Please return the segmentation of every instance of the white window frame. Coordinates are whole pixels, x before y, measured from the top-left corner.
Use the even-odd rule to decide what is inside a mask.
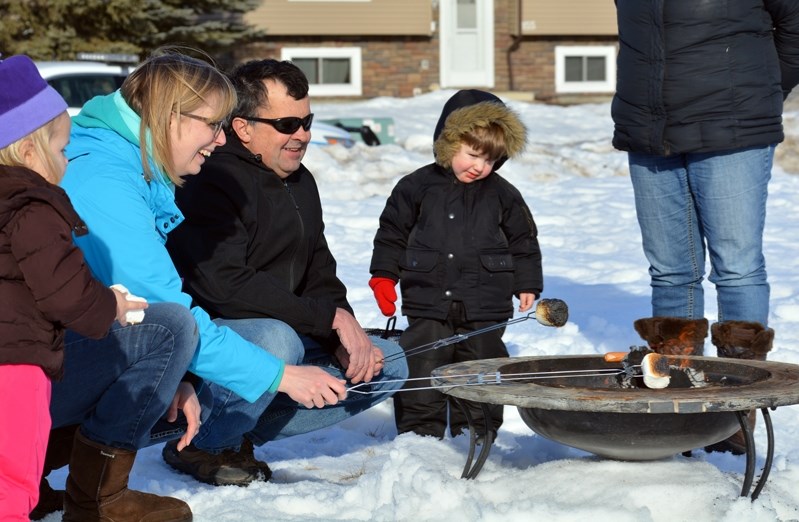
[[[606,93],[615,91],[616,71],[616,46],[555,46],[555,87],[557,93]],[[565,58],[595,56],[601,56],[605,58],[605,67],[606,81],[600,82],[593,81],[579,82],[565,82]]]
[[[311,84],[309,90],[310,96],[362,96],[362,60],[360,47],[284,47],[281,51],[281,59],[286,60],[292,60],[296,58],[344,58],[350,60],[350,69],[351,75],[350,82],[345,84]]]

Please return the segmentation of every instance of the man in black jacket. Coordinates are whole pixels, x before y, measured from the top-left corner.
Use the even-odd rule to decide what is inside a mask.
[[[774,330],[767,328],[770,292],[762,247],[768,185],[776,145],[784,139],[781,116],[783,100],[799,81],[799,2],[794,0],[617,0],[619,43],[617,89],[611,109],[615,125],[613,145],[627,152],[644,250],[650,265],[653,317],[637,320],[634,327],[655,351],[701,355],[707,330],[702,283],[708,251],[711,268],[709,279],[717,288],[718,322],[711,326],[712,341],[720,356],[764,360],[773,343]],[[744,450],[742,432],[712,448],[740,453]]]
[[[187,220],[170,235],[168,248],[184,280],[186,291],[218,321],[267,350],[291,343],[275,342],[274,336],[299,335],[305,352],[300,361],[287,360],[287,364],[314,364],[351,383],[371,382],[371,394],[351,394],[347,399],[321,409],[304,409],[283,394],[266,395],[251,405],[225,388],[214,388],[215,405],[210,420],[204,423],[193,444],[179,453],[169,444],[164,450],[164,459],[172,466],[206,482],[217,484],[246,484],[258,477],[269,479],[268,465],[254,459],[252,447],[272,440],[319,429],[356,414],[389,397],[408,375],[404,358],[383,364],[383,358],[402,351],[397,344],[367,336],[357,321],[346,298],[346,289],[336,274],[336,264],[325,239],[321,203],[314,178],[301,162],[310,139],[312,119],[307,79],[299,68],[286,61],[264,60],[245,63],[231,74],[239,99],[229,126],[227,143],[207,159],[200,176],[194,177],[177,191],[176,200]],[[284,379],[305,379],[301,374]],[[294,354],[274,354],[291,359]]]

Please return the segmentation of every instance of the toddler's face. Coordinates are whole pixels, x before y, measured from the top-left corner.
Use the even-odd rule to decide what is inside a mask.
[[[66,111],[53,120],[53,126],[47,146],[47,152],[52,160],[51,162],[34,152],[29,155],[26,161],[28,167],[39,174],[50,182],[57,185],[63,179],[67,164],[67,160],[64,149],[69,142],[70,135],[71,121]]]
[[[463,183],[470,183],[487,177],[492,171],[496,160],[492,159],[486,154],[476,150],[462,142],[460,149],[452,158],[452,169],[454,174],[459,181]]]

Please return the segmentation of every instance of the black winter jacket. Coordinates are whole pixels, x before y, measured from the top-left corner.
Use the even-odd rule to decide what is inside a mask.
[[[432,163],[403,178],[394,189],[380,218],[380,227],[376,235],[370,271],[373,275],[387,277],[400,281],[402,296],[402,313],[407,316],[446,319],[452,301],[463,301],[468,321],[503,320],[513,315],[512,295],[525,291],[540,295],[543,285],[540,251],[537,240],[537,230],[531,214],[520,193],[496,172],[476,183],[464,184],[456,180],[452,172]]]
[[[184,282],[185,291],[212,316],[232,319],[266,317],[283,320],[301,334],[325,338],[331,336],[336,307],[352,310],[346,299],[346,289],[336,275],[336,263],[326,243],[320,198],[314,178],[304,166],[284,180],[268,168],[233,136],[207,160],[199,176],[189,177],[184,186],[176,190],[176,202],[187,219],[169,235],[167,247]]]
[[[505,126],[506,140],[514,154],[520,152],[524,144],[524,129],[516,116],[505,108],[497,98],[480,91],[460,91],[446,104],[435,133],[436,163],[428,165],[401,179],[388,198],[375,239],[370,272],[374,275],[400,281],[402,296],[402,313],[407,316],[443,319],[447,317],[452,301],[462,301],[468,321],[505,320],[513,315],[512,295],[522,292],[542,293],[543,285],[540,250],[537,239],[537,229],[530,211],[518,190],[496,172],[481,180],[466,184],[459,182],[451,170],[451,156],[458,148],[463,130],[486,118],[492,122],[499,121]],[[454,112],[469,106],[467,111]]]
[[[612,106],[612,114],[615,125],[613,145],[620,150],[664,156],[679,153],[716,152],[778,143],[784,139],[781,118],[783,100],[799,81],[799,2],[795,0],[617,0],[619,44],[617,84]]]

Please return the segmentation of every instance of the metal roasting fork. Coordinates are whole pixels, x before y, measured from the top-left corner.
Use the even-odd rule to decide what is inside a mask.
[[[468,379],[461,383],[396,390],[397,392],[406,391],[416,391],[430,389],[452,388],[466,386],[497,385],[514,381],[577,377],[610,376],[620,375],[626,373],[625,369],[610,368],[606,369],[566,370],[560,370],[545,372],[530,372],[507,374],[503,374],[499,372],[455,375],[446,376],[447,379],[458,378]],[[362,390],[358,388],[371,386],[372,382],[363,382],[349,387],[347,391],[366,395],[371,394],[384,393],[384,391]],[[379,383],[386,383],[416,381],[428,381],[432,377],[413,378],[381,381]],[[634,365],[629,368],[640,368],[640,365]],[[644,375],[634,375],[633,378],[640,378]]]
[[[517,318],[463,334],[459,334],[432,342],[414,347],[384,358],[382,362],[390,362],[398,359],[405,358],[422,353],[460,342],[477,335],[518,323],[522,322],[535,317],[535,310],[522,317]]]

